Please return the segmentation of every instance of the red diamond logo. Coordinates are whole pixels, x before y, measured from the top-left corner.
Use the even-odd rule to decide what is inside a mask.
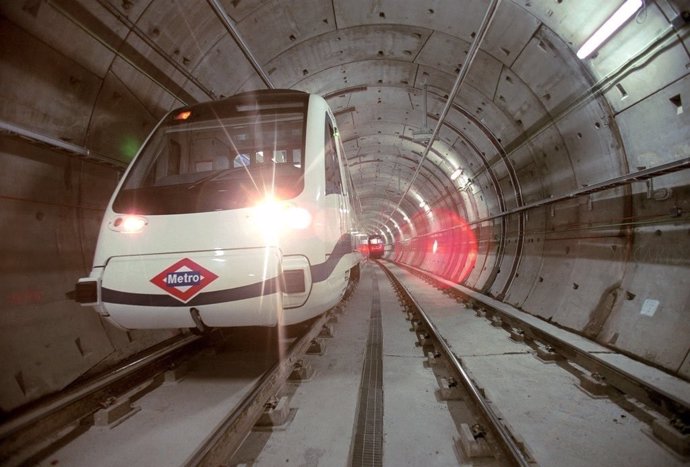
[[[151,279],[152,283],[159,287],[172,296],[185,303],[198,294],[205,287],[218,278],[218,276],[188,258],[184,258],[169,267]]]

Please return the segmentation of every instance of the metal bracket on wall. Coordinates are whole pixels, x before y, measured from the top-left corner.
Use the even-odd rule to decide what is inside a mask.
[[[666,200],[670,198],[672,193],[672,189],[668,188],[654,189],[654,180],[655,179],[651,178],[646,180],[647,192],[647,199],[652,199],[656,201],[662,201]]]

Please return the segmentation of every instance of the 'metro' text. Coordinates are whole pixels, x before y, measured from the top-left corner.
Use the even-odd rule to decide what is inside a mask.
[[[178,272],[168,272],[165,278],[165,283],[170,287],[178,287],[191,286],[196,285],[200,283],[202,279],[202,275],[198,272],[194,271],[182,271]]]

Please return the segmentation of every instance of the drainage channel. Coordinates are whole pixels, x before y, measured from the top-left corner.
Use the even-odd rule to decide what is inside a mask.
[[[351,466],[355,467],[370,466],[381,466],[383,454],[383,413],[384,409],[383,388],[383,369],[382,346],[383,348],[380,296],[377,277],[372,274],[372,299],[370,315],[370,323],[359,396],[356,429],[352,451]]]

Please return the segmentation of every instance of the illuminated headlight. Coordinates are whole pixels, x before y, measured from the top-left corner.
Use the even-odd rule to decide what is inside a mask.
[[[310,212],[304,208],[298,207],[286,202],[277,201],[273,199],[267,199],[256,206],[256,215],[257,221],[261,228],[266,230],[286,227],[291,229],[300,230],[308,228],[312,220]]]
[[[129,215],[125,215],[123,216],[118,216],[109,223],[109,228],[117,232],[131,234],[141,232],[148,223],[147,219],[141,216]]]

